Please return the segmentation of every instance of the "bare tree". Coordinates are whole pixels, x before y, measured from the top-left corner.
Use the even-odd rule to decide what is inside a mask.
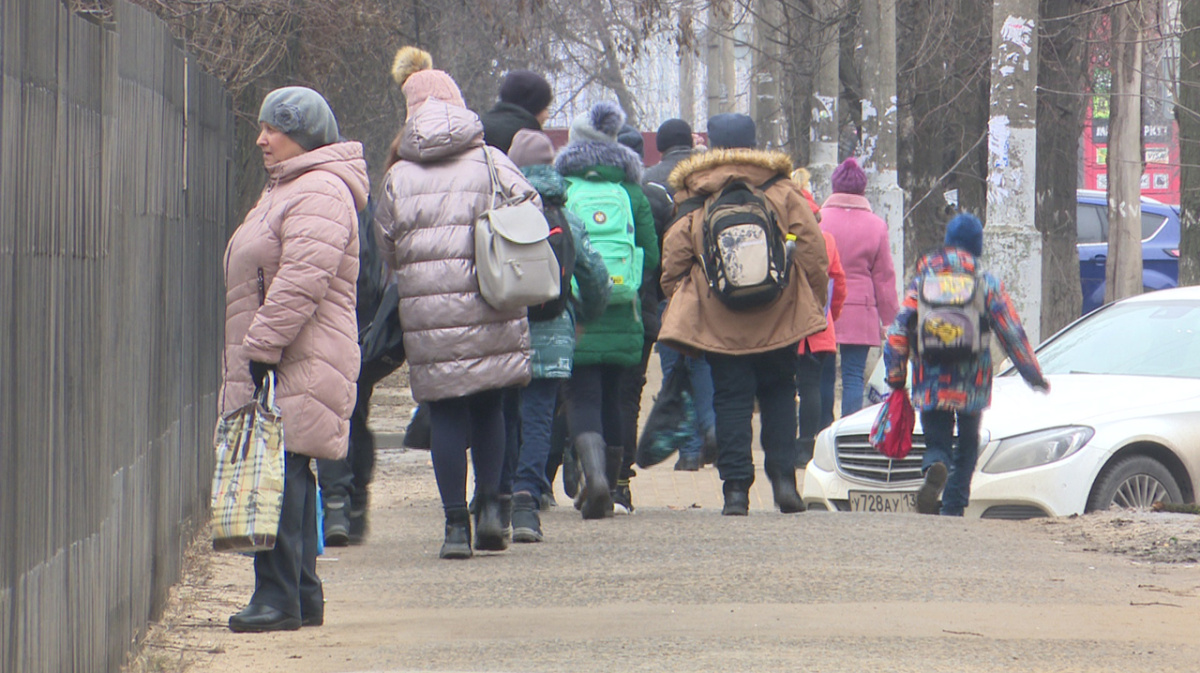
[[[1116,4],[1109,10],[1112,28],[1110,55],[1113,82],[1111,95],[1107,167],[1108,211],[1109,227],[1105,298],[1107,302],[1139,294],[1142,290],[1142,270],[1140,192],[1143,169],[1141,109],[1143,42],[1146,10],[1141,0],[1128,0]]]
[[[1180,16],[1181,32],[1181,47],[1179,75],[1179,90],[1175,112],[1179,127],[1181,175],[1181,227],[1179,265],[1179,285],[1190,285],[1200,283],[1200,187],[1200,126],[1200,2],[1188,0],[1181,4]]]

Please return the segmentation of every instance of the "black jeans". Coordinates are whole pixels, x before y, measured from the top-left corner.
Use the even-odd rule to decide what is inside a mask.
[[[431,421],[431,451],[435,475],[444,508],[467,507],[466,488],[467,465],[466,452],[469,446],[474,469],[477,492],[496,493],[499,487],[506,441],[502,406],[504,394],[502,390],[488,390],[464,397],[439,400],[429,402]]]
[[[350,419],[350,430],[347,457],[337,460],[318,460],[318,476],[323,499],[327,501],[337,498],[349,498],[352,509],[361,510],[367,506],[368,489],[373,477],[376,444],[374,434],[367,425],[373,386],[359,381],[356,404]]]
[[[323,614],[323,594],[320,581],[316,574],[317,545],[316,494],[316,482],[310,466],[310,457],[285,451],[284,493],[280,520],[275,546],[272,550],[256,553],[254,557],[256,584],[250,603],[270,606],[291,616],[303,618]]]
[[[706,357],[712,369],[717,440],[719,447],[717,466],[721,480],[740,482],[748,488],[755,476],[751,447],[752,441],[752,420],[756,398],[761,412],[761,442],[765,455],[765,468],[768,475],[794,472],[797,411],[795,374],[798,343],[780,349],[759,354],[733,355],[708,353]]]
[[[502,464],[499,485],[499,493],[511,495],[520,453],[521,441],[521,388],[512,387],[503,390],[502,412],[505,430],[504,458]]]
[[[822,388],[822,372],[826,358],[833,358],[833,353],[808,353],[798,354],[796,370],[797,389],[799,394],[798,435],[798,458],[806,460],[811,459],[816,434],[830,423],[824,421],[824,410],[827,406],[832,411],[833,400],[824,400]]]
[[[575,366],[566,387],[568,400],[567,405],[569,431],[572,439],[586,432],[596,432],[602,434],[608,446],[620,446],[625,439],[624,434],[620,393],[625,368],[617,365],[599,364],[595,365]]]
[[[646,376],[650,355],[653,351],[654,342],[647,339],[644,343],[643,357],[639,365],[625,368],[620,387],[620,398],[623,434],[623,458],[619,478],[627,480],[636,474],[633,468],[636,456],[636,448],[638,436],[638,424],[642,394],[646,381]]]

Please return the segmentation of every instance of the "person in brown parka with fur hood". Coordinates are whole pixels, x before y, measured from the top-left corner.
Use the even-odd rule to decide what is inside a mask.
[[[309,458],[337,459],[346,454],[360,360],[355,309],[359,246],[357,211],[366,206],[369,187],[362,147],[358,142],[340,142],[336,120],[323,96],[305,87],[286,87],[267,94],[259,113],[259,144],[269,179],[260,199],[231,237],[225,253],[226,309],[224,371],[219,403],[222,415],[246,405],[269,371],[276,371],[277,399],[283,421],[286,453],[282,511],[275,548],[255,555],[256,588],[248,606],[228,620],[232,631],[291,630],[323,623],[323,593],[316,571],[317,541],[316,486]]]
[[[710,285],[705,268],[705,207],[696,208],[671,225],[664,239],[662,286],[668,300],[659,339],[690,353],[703,352],[712,369],[718,452],[717,468],[723,483],[725,515],[747,515],[749,502],[748,493],[755,476],[751,452],[752,420],[756,397],[762,414],[761,438],[775,502],[782,512],[801,512],[804,507],[796,488],[795,449],[797,430],[795,368],[799,341],[824,329],[828,262],[824,239],[812,211],[797,185],[788,179],[793,165],[784,153],[755,150],[755,123],[745,115],[729,113],[711,117],[708,128],[711,151],[682,161],[669,176],[678,204],[717,193],[736,179],[755,187],[765,185],[764,196],[784,233],[794,239],[789,283],[771,304],[738,311],[724,305]]]
[[[501,150],[484,145],[481,119],[465,107],[458,85],[447,73],[433,69],[429,53],[408,46],[398,51],[393,68],[394,79],[401,85],[407,104],[407,120],[396,141],[375,219],[380,248],[397,278],[400,295],[399,307],[414,399],[430,407],[432,461],[446,516],[445,538],[441,558],[470,558],[472,551],[466,496],[466,450],[470,447],[478,497],[474,549],[497,551],[507,548],[512,535],[498,491],[506,441],[501,399],[505,388],[526,385],[531,379],[530,334],[525,308],[501,311],[489,306],[480,293],[475,266],[475,227],[477,218],[490,207],[493,192],[487,156],[495,166],[502,198],[530,199],[541,207],[537,192]]]

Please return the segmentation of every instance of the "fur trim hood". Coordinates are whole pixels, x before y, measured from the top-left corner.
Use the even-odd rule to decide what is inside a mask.
[[[585,174],[589,169],[598,166],[610,166],[624,171],[627,181],[640,185],[642,181],[643,167],[642,161],[633,150],[614,142],[601,142],[589,141],[569,145],[561,150],[555,160],[554,167],[563,176],[577,176]]]
[[[710,150],[681,161],[671,173],[668,180],[671,187],[676,190],[693,189],[688,185],[689,179],[704,171],[727,165],[746,165],[765,169],[774,174],[789,176],[793,168],[792,160],[784,153],[777,151],[768,151],[740,148],[727,148]]]

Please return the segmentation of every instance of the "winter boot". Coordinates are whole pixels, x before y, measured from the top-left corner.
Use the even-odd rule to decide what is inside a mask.
[[[343,495],[329,497],[324,501],[323,526],[324,545],[330,547],[343,547],[349,545],[349,527],[350,523],[349,516],[350,505],[349,498]]]
[[[472,550],[470,542],[471,534],[470,515],[466,507],[460,507],[446,508],[445,539],[438,556],[443,559],[467,559],[472,557]]]
[[[512,521],[513,527],[512,538],[514,542],[527,543],[540,542],[544,539],[540,524],[540,519],[537,500],[528,492],[518,492],[512,496]]]
[[[750,483],[746,481],[734,480],[727,480],[723,482],[724,504],[721,515],[732,516],[748,516]]]
[[[368,506],[368,499],[365,495],[360,498],[351,498],[351,504],[349,516],[349,533],[348,540],[350,545],[359,545],[364,542],[369,527],[367,514]]]
[[[711,465],[717,462],[719,450],[715,430],[716,429],[711,427],[706,430],[701,453],[701,460],[704,465]]]
[[[802,512],[806,509],[800,495],[797,490],[795,469],[789,469],[777,474],[769,474],[775,504],[782,513],[793,513]]]
[[[609,483],[606,474],[606,444],[602,436],[594,431],[578,435],[575,441],[575,448],[582,474],[582,484],[576,499],[583,519],[600,519],[612,515],[613,506]]]
[[[568,498],[575,499],[579,496],[581,491],[580,487],[582,476],[580,472],[579,460],[574,442],[568,441],[563,453],[561,469],[563,489]]]
[[[947,480],[948,472],[946,465],[941,462],[935,462],[926,470],[923,483],[917,492],[916,503],[918,513],[935,515],[939,513],[939,495]]]
[[[616,514],[631,514],[633,510],[629,479],[621,479],[620,475],[624,456],[624,449],[620,446],[607,446],[606,451],[606,478],[612,487],[611,496],[613,503],[613,510],[605,515],[610,516]]]
[[[474,548],[479,551],[503,551],[508,549],[511,539],[511,527],[506,524],[504,511],[506,504],[498,494],[479,492],[476,497],[477,505],[477,510],[475,522],[475,541]],[[511,520],[511,497],[507,497],[508,519]]]

